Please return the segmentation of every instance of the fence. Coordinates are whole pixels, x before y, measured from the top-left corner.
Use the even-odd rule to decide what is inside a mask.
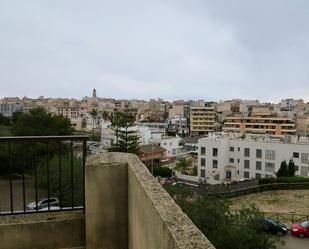
[[[258,186],[259,184],[257,180],[249,180],[251,181],[239,182],[235,184],[210,185],[206,185],[208,186],[206,188],[209,193],[217,193],[226,192],[235,191],[247,188],[252,187]]]
[[[271,184],[257,185],[242,187],[240,186],[234,189],[228,189],[225,191],[220,192],[216,191],[212,191],[206,188],[207,194],[211,196],[216,196],[222,198],[232,198],[245,195],[262,192],[266,191],[283,190],[292,190],[305,189],[309,189],[309,183],[273,183]]]
[[[84,209],[84,186],[85,162],[87,154],[87,144],[88,136],[27,136],[25,137],[0,137],[0,215],[15,214],[21,214],[33,212],[38,212],[59,211],[77,209]]]
[[[309,215],[302,214],[288,213],[272,213],[264,212],[265,216],[269,217],[279,222],[279,221],[286,224],[289,223],[298,223],[302,222],[306,220],[308,221],[309,219]]]

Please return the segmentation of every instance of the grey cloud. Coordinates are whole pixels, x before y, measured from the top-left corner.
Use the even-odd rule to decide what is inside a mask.
[[[139,98],[164,97],[170,99],[188,98],[195,99],[202,98],[212,100],[236,98],[260,98],[266,101],[272,100],[276,101],[286,97],[304,98],[309,100],[309,87],[307,66],[309,61],[309,32],[306,26],[309,21],[309,2],[304,0],[288,1],[270,0],[252,1],[238,0],[149,1],[101,1],[97,0],[87,1],[60,0],[50,1],[29,0],[29,1],[6,0],[0,2],[0,27],[2,39],[0,39],[0,96],[9,95],[80,97],[90,94],[91,88],[96,87],[101,97]]]

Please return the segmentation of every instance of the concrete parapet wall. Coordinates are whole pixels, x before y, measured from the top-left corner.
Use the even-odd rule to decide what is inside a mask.
[[[83,213],[80,211],[65,211],[67,212],[45,213],[5,216],[0,217],[0,248],[7,249],[55,249],[67,247],[85,246],[85,221]]]
[[[207,239],[196,227],[192,222],[182,211],[174,201],[151,174],[137,156],[131,154],[117,153],[108,153],[90,157],[87,161],[86,170],[86,248],[89,249],[204,249],[215,249]]]

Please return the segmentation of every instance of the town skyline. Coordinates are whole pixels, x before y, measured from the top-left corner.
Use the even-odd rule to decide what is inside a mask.
[[[303,100],[305,104],[306,103],[309,102],[309,99],[307,99],[299,97],[295,98],[291,97],[284,98],[280,98],[276,101],[264,101],[263,99],[253,98],[252,99],[248,98],[241,98],[219,99],[207,99],[203,98],[179,99],[171,99],[163,98],[159,96],[151,98],[145,99],[147,98],[124,98],[104,96],[100,96],[100,94],[98,94],[97,99],[108,100],[108,99],[119,100],[123,100],[134,101],[132,100],[141,101],[148,101],[155,100],[155,101],[159,100],[171,102],[184,101],[191,101],[195,102],[198,101],[213,102],[218,103],[232,101],[252,101],[254,100],[259,102],[259,104],[267,103],[278,104],[282,101],[285,100],[289,99],[296,100]],[[54,97],[41,95],[37,96],[18,96],[14,95],[10,96],[4,96],[0,95],[0,101],[1,99],[12,98],[17,98],[21,99],[25,98],[34,99],[38,99],[42,98],[47,99],[65,99],[81,101],[86,98],[92,98],[91,94],[90,94],[80,97],[58,96]]]

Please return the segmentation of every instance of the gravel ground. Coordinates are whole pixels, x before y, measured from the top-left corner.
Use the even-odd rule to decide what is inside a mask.
[[[261,211],[269,213],[291,213],[309,215],[309,190],[280,190],[278,191],[270,191],[238,197],[231,199],[234,207],[236,209],[240,208],[243,205],[247,205],[250,203],[255,203],[259,207]]]

